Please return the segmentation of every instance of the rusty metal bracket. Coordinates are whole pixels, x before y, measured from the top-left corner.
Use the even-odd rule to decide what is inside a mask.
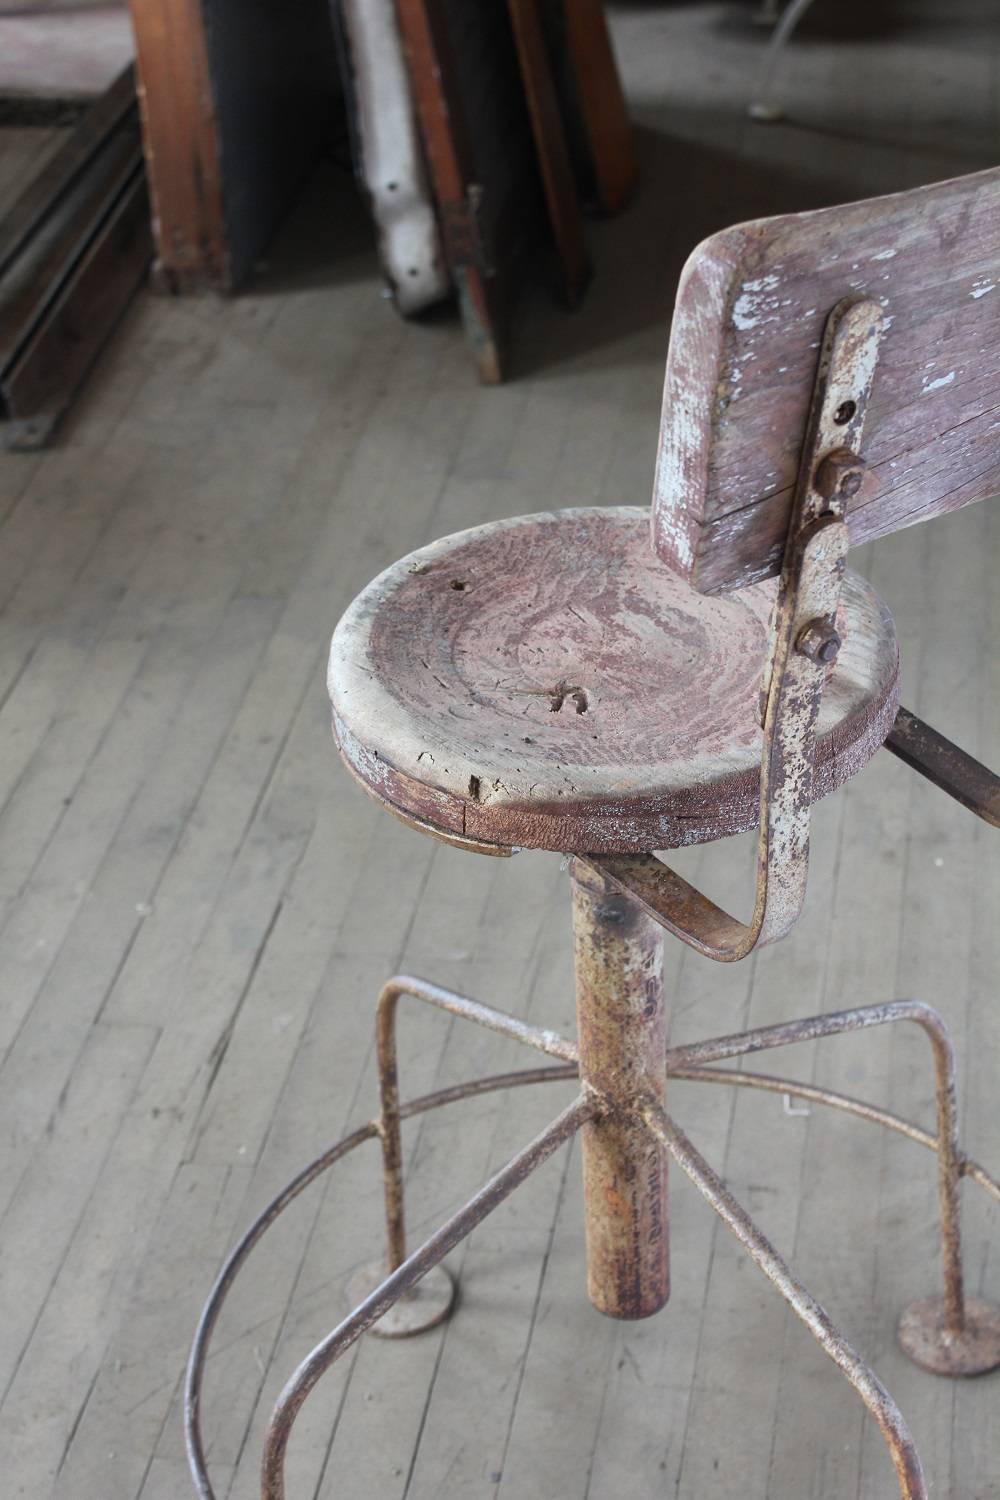
[[[588,856],[585,862],[628,894],[663,927],[707,957],[733,962],[788,933],[801,912],[806,888],[815,735],[823,688],[839,647],[836,614],[849,539],[845,517],[848,502],[860,487],[865,463],[858,455],[883,323],[882,309],[874,302],[846,300],[833,309],[826,326],[808,422],[762,684],[763,730],[757,875],[754,913],[748,925],[729,915],[654,856]]]
[[[463,197],[442,202],[439,209],[442,234],[449,262],[452,267],[473,267],[486,277],[494,273],[483,230],[482,210],[483,190],[481,184],[471,183]]]
[[[1000,776],[961,749],[907,709],[900,706],[893,728],[885,742],[885,747],[906,764],[993,827],[1000,827]]]

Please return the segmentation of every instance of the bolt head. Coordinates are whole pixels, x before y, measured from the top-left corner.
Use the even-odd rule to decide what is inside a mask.
[[[843,640],[833,625],[821,618],[809,622],[801,631],[796,641],[796,650],[808,658],[824,665],[830,665],[836,660]]]
[[[829,501],[840,500],[845,502],[857,494],[862,485],[866,466],[864,460],[847,448],[836,450],[825,457],[818,466],[814,478],[814,487],[823,499]]]

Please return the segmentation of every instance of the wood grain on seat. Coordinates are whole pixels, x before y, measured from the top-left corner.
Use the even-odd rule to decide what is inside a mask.
[[[337,741],[349,766],[379,798],[442,829],[499,844],[579,852],[631,852],[701,842],[746,829],[756,824],[761,744],[757,699],[775,585],[766,584],[718,599],[701,596],[659,563],[649,546],[646,508],[568,510],[497,522],[445,538],[393,565],[364,590],[337,626],[331,654],[329,682]],[[814,795],[822,796],[860,769],[883,741],[895,714],[897,652],[892,620],[871,587],[850,573],[844,585],[841,627],[846,641],[822,699]]]
[[[779,571],[823,326],[834,305],[850,295],[876,299],[887,312],[865,431],[866,481],[848,509],[852,540],[863,542],[1000,491],[1000,170],[992,170],[915,190],[828,209],[743,223],[710,237],[694,251],[680,280],[668,358],[653,509],[653,543],[660,557],[702,592],[714,593],[746,585]]]

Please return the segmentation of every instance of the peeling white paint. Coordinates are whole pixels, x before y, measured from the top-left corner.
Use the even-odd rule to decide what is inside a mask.
[[[740,331],[748,331],[754,329],[764,320],[763,316],[757,316],[757,300],[745,294],[741,294],[734,305],[733,312],[733,322]]]
[[[928,393],[946,386],[950,384],[954,381],[956,372],[953,371],[948,374],[924,384],[923,389],[923,393]]]
[[[889,248],[874,254],[871,259],[875,261],[883,261],[891,259],[897,254],[897,249]]]
[[[741,331],[750,331],[764,322],[775,319],[778,302],[765,294],[780,284],[780,278],[772,273],[743,283],[740,295],[735,302],[732,315],[735,326]]]

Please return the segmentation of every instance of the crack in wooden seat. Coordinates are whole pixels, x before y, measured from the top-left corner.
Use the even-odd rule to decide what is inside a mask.
[[[757,700],[776,586],[770,581],[720,597],[703,597],[661,564],[650,547],[648,508],[568,509],[487,524],[443,539],[402,559],[373,581],[348,610],[333,636],[329,682],[337,743],[349,767],[378,799],[441,830],[497,844],[572,852],[641,852],[713,840],[757,825],[762,738]],[[862,768],[888,735],[896,712],[898,650],[891,616],[872,588],[856,574],[846,574],[839,624],[844,643],[823,695],[814,777],[814,798],[824,796]]]

